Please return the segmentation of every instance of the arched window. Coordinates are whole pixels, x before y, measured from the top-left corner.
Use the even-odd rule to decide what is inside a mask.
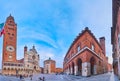
[[[100,50],[98,53],[99,56],[101,56]]]
[[[94,51],[94,45],[92,43],[91,49]]]
[[[80,45],[78,45],[77,50],[78,53],[80,50]]]
[[[9,55],[9,59],[13,58],[12,57],[12,55]]]
[[[10,70],[10,68],[7,69]]]
[[[101,66],[101,62],[99,60],[99,66]]]
[[[3,69],[6,70],[6,68]]]
[[[13,70],[13,68],[10,69]]]

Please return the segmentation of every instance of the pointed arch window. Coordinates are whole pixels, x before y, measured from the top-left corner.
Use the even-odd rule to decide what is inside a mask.
[[[100,50],[98,53],[99,56],[101,56]]]

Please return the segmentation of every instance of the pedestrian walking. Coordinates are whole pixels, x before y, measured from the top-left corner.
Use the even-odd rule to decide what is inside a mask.
[[[30,80],[32,80],[32,75],[30,75]]]
[[[43,75],[43,81],[45,81],[45,77]]]
[[[22,79],[22,75],[20,75],[20,79]]]
[[[32,81],[32,76],[31,79]]]
[[[39,76],[39,80],[42,80],[41,76],[40,78]]]

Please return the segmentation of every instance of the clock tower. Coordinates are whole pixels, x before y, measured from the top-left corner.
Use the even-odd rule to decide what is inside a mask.
[[[14,19],[15,18],[10,15],[11,16],[7,17],[4,27],[5,35],[4,33],[3,40],[3,59],[2,60],[3,64],[6,62],[17,62],[16,57],[16,48],[17,34],[17,26],[14,20]]]

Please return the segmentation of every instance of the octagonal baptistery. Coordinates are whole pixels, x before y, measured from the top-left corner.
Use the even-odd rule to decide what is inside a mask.
[[[73,42],[70,47],[65,57],[64,58],[63,67],[64,73],[68,74],[79,75],[84,76],[88,76],[97,74],[101,74],[107,72],[108,70],[107,71],[108,58],[106,57],[105,50],[105,38],[103,37],[101,37],[99,43],[93,34],[88,28],[87,26],[85,29],[85,30],[82,31]]]

